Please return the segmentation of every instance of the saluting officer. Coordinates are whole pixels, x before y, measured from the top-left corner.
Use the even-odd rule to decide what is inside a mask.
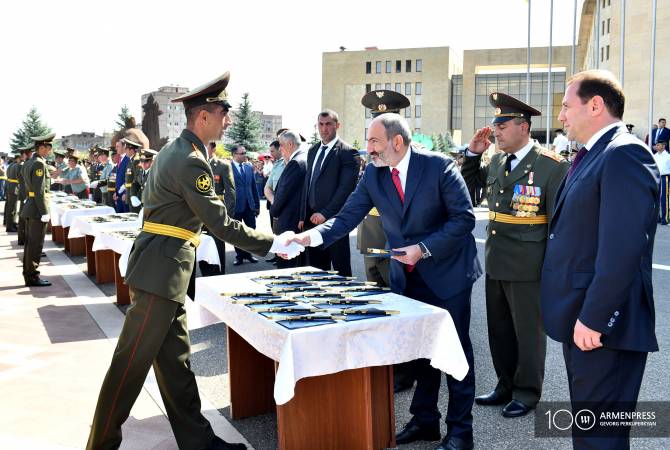
[[[381,219],[377,208],[372,208],[364,220],[359,224],[357,234],[357,247],[364,256],[364,263],[367,280],[376,282],[380,286],[386,287],[390,285],[390,259],[377,257],[368,254],[368,249],[386,249],[386,237],[383,230]],[[370,110],[373,118],[385,113],[394,113],[399,114],[400,110],[411,106],[408,98],[402,94],[389,90],[374,90],[365,94],[361,100],[362,105]]]
[[[17,215],[18,193],[18,172],[20,169],[20,164],[19,166],[21,156],[20,149],[18,149],[12,154],[13,160],[7,167],[6,197],[5,212],[4,211],[6,230],[7,233],[18,231],[17,226]]]
[[[502,411],[503,417],[518,417],[526,414],[535,407],[541,396],[545,365],[546,339],[540,315],[540,276],[545,250],[547,231],[559,186],[569,167],[567,163],[554,152],[540,147],[530,137],[531,117],[541,115],[539,111],[508,95],[501,93],[491,93],[490,102],[494,109],[493,134],[501,153],[494,154],[487,166],[481,166],[481,155],[489,146],[490,127],[478,130],[470,142],[462,168],[462,174],[468,185],[485,188],[489,209],[488,235],[485,246],[487,318],[490,348],[498,382],[495,390],[474,400],[481,405],[505,405]]]
[[[144,196],[143,228],[135,242],[129,258],[125,281],[129,287],[132,304],[128,311],[110,367],[102,386],[87,446],[88,450],[117,448],[121,443],[121,426],[127,418],[152,364],[178,447],[185,449],[245,449],[244,444],[228,444],[215,436],[211,426],[200,410],[201,406],[195,377],[189,363],[190,348],[184,303],[195,261],[195,250],[203,224],[221,239],[262,256],[271,251],[282,251],[278,245],[273,247],[273,237],[229,218],[226,209],[213,190],[212,171],[208,162],[205,143],[222,139],[223,130],[231,123],[226,90],[230,75],[227,71],[223,76],[172,101],[183,102],[188,125],[178,138],[167,145],[156,156],[145,187]]]
[[[46,162],[46,157],[50,154],[55,133],[51,133],[43,136],[32,137],[36,151],[32,158],[25,163],[22,169],[22,173],[26,191],[27,199],[21,215],[26,221],[26,239],[23,260],[23,274],[25,285],[34,287],[51,286],[50,282],[39,277],[40,273],[38,269],[40,263],[47,226],[49,219],[49,207],[48,203],[49,189],[49,173]]]

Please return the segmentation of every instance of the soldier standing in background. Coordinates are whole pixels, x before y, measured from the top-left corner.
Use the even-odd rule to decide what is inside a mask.
[[[138,213],[141,208],[141,199],[139,196],[140,187],[138,178],[141,170],[140,165],[140,149],[149,149],[149,141],[145,134],[140,129],[134,128],[127,130],[125,137],[121,140],[126,149],[128,158],[130,158],[125,170],[125,184],[126,194],[125,194],[127,209],[128,211]]]
[[[26,221],[22,214],[26,199],[27,198],[25,182],[23,172],[23,167],[25,164],[31,157],[33,153],[33,145],[29,145],[21,148],[21,156],[22,160],[19,164],[19,169],[17,170],[18,188],[18,196],[19,206],[18,217],[18,245],[24,245],[26,237]]]
[[[13,154],[13,161],[8,165],[7,169],[6,198],[5,211],[4,215],[5,217],[6,233],[18,232],[17,223],[18,184],[18,172],[20,168],[20,159],[21,155],[18,149]]]
[[[554,152],[540,147],[530,137],[531,117],[542,115],[539,111],[512,97],[501,93],[491,93],[490,102],[495,109],[493,124],[497,146],[503,152],[494,154],[489,165],[481,165],[481,155],[489,146],[490,127],[478,130],[470,142],[461,171],[467,185],[486,189],[489,212],[488,234],[485,246],[487,320],[491,355],[499,382],[493,391],[474,400],[481,405],[505,405],[501,415],[509,418],[523,416],[535,407],[541,396],[545,365],[546,339],[540,314],[540,277],[546,245],[548,223],[551,218],[559,186],[569,167],[567,163]]]
[[[40,273],[38,269],[42,253],[49,215],[48,197],[49,193],[49,175],[45,159],[52,152],[52,143],[55,133],[51,133],[43,136],[32,137],[36,151],[32,158],[25,163],[22,169],[27,198],[22,216],[26,221],[26,240],[23,258],[23,274],[26,287],[38,287],[51,286],[50,282],[39,277]]]

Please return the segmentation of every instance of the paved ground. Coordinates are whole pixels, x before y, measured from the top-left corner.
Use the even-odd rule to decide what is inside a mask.
[[[5,270],[0,275],[0,384],[3,388],[3,401],[0,405],[0,448],[83,448],[98,389],[108,363],[123,315],[112,304],[114,291],[112,285],[95,286],[81,271],[86,267],[83,258],[69,258],[51,244],[45,273],[56,285],[50,292],[25,289],[22,285],[15,234],[8,236],[0,230],[0,260]],[[256,449],[276,449],[276,424],[274,414],[236,421],[229,427],[229,406],[225,327],[191,305],[194,313],[189,316],[193,349],[192,366],[197,375],[205,410],[218,433],[232,440],[246,439]],[[670,365],[667,350],[670,339],[670,291],[665,288],[670,280],[670,227],[659,227],[656,239],[654,280],[658,337],[661,352],[650,355],[642,387],[641,400],[670,400],[670,387],[667,382]],[[533,437],[533,416],[510,420],[501,417],[498,409],[475,406],[473,411],[475,442],[477,448],[542,449],[570,448],[570,439],[538,439]],[[154,382],[149,380],[124,431],[126,437],[123,448],[176,449]],[[473,289],[471,335],[474,347],[477,394],[488,392],[496,383],[488,349],[483,281],[479,280]],[[568,400],[565,371],[559,345],[549,340],[543,400]],[[399,429],[409,418],[408,410],[412,392],[396,395],[396,424]],[[227,246],[227,273],[272,269],[273,265],[263,262],[232,267],[233,249]],[[634,439],[632,448],[670,449],[670,439]],[[482,258],[486,223],[485,214],[479,213],[475,235]],[[354,275],[363,278],[362,258],[355,251],[355,235],[351,236]],[[440,397],[440,410],[445,412],[448,393],[444,385]],[[434,443],[427,443],[400,447],[410,449],[433,449]],[[269,229],[265,211],[259,222],[259,228]]]

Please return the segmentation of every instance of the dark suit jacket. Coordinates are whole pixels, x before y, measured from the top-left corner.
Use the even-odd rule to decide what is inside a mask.
[[[665,127],[659,131],[659,129],[653,130],[652,131],[652,136],[651,134],[652,142],[651,146],[652,145],[659,142],[660,141],[666,141],[666,142],[670,141],[670,129],[669,129]],[[658,137],[657,135],[658,132]]]
[[[317,228],[324,238],[324,248],[345,236],[362,220],[373,206],[379,211],[389,248],[398,248],[423,242],[432,254],[430,258],[419,260],[415,268],[438,299],[447,299],[470,287],[482,273],[472,232],[475,225],[475,217],[465,182],[451,159],[439,154],[411,149],[411,153],[405,191],[405,202],[401,204],[388,167],[378,168],[369,163],[357,187],[338,214]],[[403,294],[406,281],[402,262],[391,260],[391,286],[394,292]]]
[[[316,202],[313,212],[319,212],[327,219],[335,215],[341,208],[347,198],[355,188],[358,178],[359,165],[356,159],[358,152],[340,138],[323,161],[321,171],[314,185]],[[320,142],[309,148],[307,156],[307,175],[305,179],[305,187],[303,191],[302,207],[300,219],[307,223],[309,219],[308,210],[309,210],[308,199],[310,180],[317,153],[322,144]]]
[[[238,169],[236,163],[231,163],[234,177],[236,197],[235,210],[235,214],[241,214],[248,208],[256,211],[260,210],[260,200],[258,192],[256,188],[252,164],[246,162],[242,164],[242,174]]]
[[[578,318],[584,325],[603,334],[602,342],[605,347],[646,352],[658,350],[654,327],[655,318],[652,285],[652,253],[658,216],[658,197],[659,173],[650,151],[622,125],[605,133],[587,153],[570,178],[562,184],[549,230],[549,236],[543,268],[541,294],[544,325],[548,335],[559,342],[572,342],[575,322]]]
[[[293,157],[284,168],[275,190],[274,201],[271,206],[270,211],[271,216],[277,219],[274,231],[279,234],[285,231],[290,231],[299,232],[298,225],[300,219],[302,192],[305,185],[304,181],[306,175],[307,167],[306,152],[297,149]]]

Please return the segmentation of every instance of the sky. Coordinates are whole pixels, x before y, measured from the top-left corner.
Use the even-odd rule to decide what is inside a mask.
[[[186,1],[165,0],[160,2],[117,0],[76,1],[72,0],[43,1],[0,2],[0,79],[4,93],[0,119],[0,150],[8,149],[12,133],[19,127],[31,107],[35,106],[45,122],[59,137],[84,131],[104,132],[113,130],[118,113],[124,104],[141,121],[141,95],[167,85],[178,85],[194,88],[230,70],[229,94],[235,107],[244,92],[249,92],[253,108],[268,114],[282,114],[284,127],[298,128],[303,135],[311,135],[321,106],[321,64],[323,52],[338,51],[341,45],[352,51],[374,46],[381,49],[448,46],[458,49],[525,47],[527,40],[527,0],[463,0],[363,1],[343,0],[326,2],[210,0]],[[572,41],[573,0],[554,0],[554,22],[553,45],[570,45]],[[531,0],[531,46],[546,46],[549,42],[549,0]]]

